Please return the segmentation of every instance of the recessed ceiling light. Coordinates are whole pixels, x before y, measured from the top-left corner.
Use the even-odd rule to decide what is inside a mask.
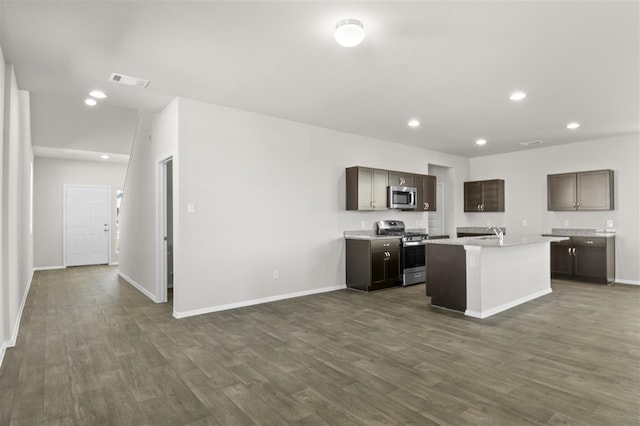
[[[420,122],[418,120],[414,119],[410,120],[408,123],[409,128],[410,127],[415,128],[420,126]]]
[[[356,46],[362,42],[365,36],[365,33],[363,25],[359,20],[353,19],[345,19],[338,22],[335,29],[334,36],[337,43],[344,47],[352,47]]]
[[[105,160],[110,158],[110,156],[108,155],[101,155],[100,157],[101,159],[105,159]]]
[[[527,97],[526,93],[525,93],[521,91],[516,91],[510,95],[510,100],[514,101],[518,101],[522,100]]]
[[[89,93],[90,96],[97,99],[103,99],[107,97],[105,93],[101,91],[97,90],[94,90]]]
[[[88,98],[84,101],[86,105],[91,106],[95,106],[97,104],[96,100],[91,98]]]
[[[567,124],[566,128],[569,129],[576,129],[580,127],[580,124],[576,122],[571,122]]]
[[[479,139],[475,141],[476,145],[480,145],[481,146],[486,144],[488,142],[484,139]]]

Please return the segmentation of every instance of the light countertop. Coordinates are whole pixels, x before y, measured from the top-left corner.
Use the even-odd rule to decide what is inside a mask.
[[[551,232],[542,235],[555,236],[565,236],[569,237],[573,236],[580,237],[603,237],[610,238],[615,237],[615,231],[606,231],[605,229],[567,228],[552,228]]]
[[[569,238],[562,236],[543,236],[536,234],[513,234],[511,235],[504,235],[502,241],[496,236],[489,236],[467,237],[439,240],[428,240],[427,244],[436,244],[457,245],[472,246],[492,248],[510,247],[531,244],[535,244],[566,240]]]

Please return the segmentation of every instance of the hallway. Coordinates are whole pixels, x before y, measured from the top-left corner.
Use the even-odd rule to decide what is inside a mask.
[[[640,288],[622,285],[604,286],[554,281],[554,293],[483,321],[429,308],[421,285],[367,294],[344,290],[177,320],[172,317],[170,304],[155,304],[118,277],[116,267],[100,266],[36,272],[29,294],[16,347],[7,351],[0,373],[0,425],[193,425],[430,424],[536,424],[637,425],[639,389],[638,360]]]

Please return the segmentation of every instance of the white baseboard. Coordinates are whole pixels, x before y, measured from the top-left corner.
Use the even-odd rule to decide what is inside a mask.
[[[465,315],[470,316],[476,318],[483,319],[514,307],[545,295],[553,292],[550,287],[549,289],[545,289],[524,297],[484,311],[480,312],[468,310],[465,311]]]
[[[119,262],[111,262],[107,264],[110,266],[118,266],[119,264]]]
[[[616,283],[620,284],[639,285],[640,285],[640,281],[634,280],[627,280],[621,279],[617,279],[614,281],[614,285]]]
[[[42,266],[40,267],[34,267],[34,271],[38,271],[55,270],[66,269],[66,266]]]
[[[34,270],[31,274],[20,305],[16,318],[14,329],[12,330],[11,337],[8,341],[0,342],[0,367],[2,364],[2,362],[7,349],[11,347],[15,347],[17,340],[23,312],[33,279]]]
[[[338,290],[345,289],[347,285],[336,285],[338,286],[333,286],[291,293],[244,301],[193,310],[182,312],[174,311],[173,316],[178,319],[193,316],[216,312],[254,305],[292,298],[300,297],[315,294],[323,293]]]
[[[0,368],[2,365],[3,359],[6,352],[7,346],[5,342],[1,342],[3,343],[0,343]]]
[[[118,275],[120,276],[131,285],[146,296],[156,303],[158,303],[158,301],[154,295],[134,280],[125,274],[120,271],[118,271]]]

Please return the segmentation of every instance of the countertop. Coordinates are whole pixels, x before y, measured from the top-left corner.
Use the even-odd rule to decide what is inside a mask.
[[[607,231],[603,229],[591,229],[569,228],[552,228],[551,232],[543,234],[545,236],[565,236],[569,237],[573,236],[582,237],[603,237],[610,238],[615,237],[615,231]]]
[[[344,238],[347,239],[372,240],[381,239],[398,239],[402,236],[394,235],[377,235],[375,230],[355,230],[353,231],[344,231]],[[421,232],[426,233],[425,229],[407,229],[407,232]],[[430,237],[437,238],[435,237],[439,237],[435,235]]]
[[[500,240],[497,236],[488,236],[466,237],[457,238],[442,240],[428,240],[426,244],[438,244],[457,245],[474,246],[492,248],[510,247],[531,244],[545,243],[550,242],[567,240],[568,238],[564,236],[543,236],[536,234],[515,234],[511,235],[504,235],[502,242]]]
[[[507,228],[498,226],[496,227],[457,227],[456,230],[459,233],[470,233],[481,234],[485,233],[488,234],[492,234],[494,233],[493,229],[501,229],[506,236],[506,229]]]

